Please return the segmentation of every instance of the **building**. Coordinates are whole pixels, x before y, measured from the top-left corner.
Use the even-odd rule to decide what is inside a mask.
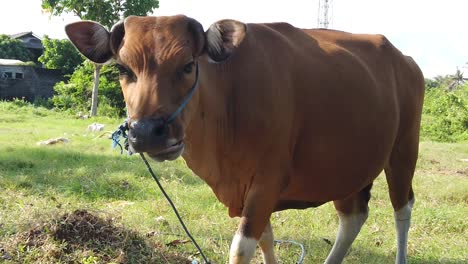
[[[24,46],[30,51],[34,58],[33,59],[34,62],[38,62],[38,58],[43,54],[44,48],[42,44],[42,40],[32,32],[24,32],[22,33],[21,33],[10,35],[10,38],[15,39],[17,39],[23,42]]]
[[[23,42],[24,46],[33,54],[33,60],[36,64],[32,63],[28,63],[18,60],[4,59],[0,58],[0,100],[10,100],[14,98],[23,98],[29,101],[33,101],[40,98],[49,98],[53,96],[54,92],[53,88],[55,84],[63,79],[62,73],[60,71],[41,68],[35,65],[39,65],[38,58],[43,54],[44,48],[41,39],[30,31],[11,35],[10,38],[17,39]]]
[[[0,100],[10,100],[14,98],[23,98],[29,101],[33,101],[40,98],[48,98],[52,97],[54,92],[53,88],[55,84],[63,79],[61,72],[57,70],[52,70],[35,67],[35,66],[18,60],[0,59]]]

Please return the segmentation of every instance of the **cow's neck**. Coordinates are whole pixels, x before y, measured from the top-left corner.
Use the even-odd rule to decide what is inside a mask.
[[[235,175],[230,175],[237,172],[228,170],[237,159],[233,146],[235,141],[234,134],[235,129],[233,123],[235,119],[232,109],[235,101],[232,97],[236,95],[232,92],[233,87],[231,78],[232,74],[229,74],[229,64],[215,64],[209,63],[205,60],[200,62],[200,80],[198,94],[198,105],[185,131],[185,140],[186,148],[183,156],[191,170],[208,183],[218,195],[227,195],[226,200],[221,197],[217,197],[226,205],[230,203],[228,196],[232,196],[229,190],[224,190],[229,184],[225,182],[219,182],[221,174],[223,179],[236,179]],[[231,189],[235,189],[232,182],[230,185]]]
[[[185,140],[186,148],[183,156],[191,170],[211,187],[219,200],[228,207],[230,216],[238,216],[243,206],[243,199],[238,198],[246,195],[252,174],[249,170],[250,166],[242,161],[244,154],[239,151],[243,149],[239,144],[236,131],[236,121],[238,117],[235,110],[236,104],[233,81],[233,69],[229,69],[229,64],[211,64],[205,61],[200,63],[200,86],[198,92],[198,106],[185,131]]]

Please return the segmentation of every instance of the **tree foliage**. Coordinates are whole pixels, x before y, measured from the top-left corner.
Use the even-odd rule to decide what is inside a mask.
[[[31,61],[33,58],[32,54],[29,51],[23,44],[20,40],[11,38],[7,35],[0,35],[0,58],[5,59],[14,59],[24,61]]]
[[[91,105],[91,99],[94,75],[93,74],[94,70],[93,63],[86,61],[81,65],[79,66],[71,76],[68,83],[62,82],[57,83],[54,88],[56,93],[52,99],[53,105],[58,109],[76,112],[82,111],[86,112]],[[104,65],[101,70],[100,81],[100,88],[98,113],[101,115],[117,117],[115,116],[123,116],[125,113],[125,104],[118,79],[119,77],[119,71],[112,65]]]
[[[111,1],[107,0],[42,0],[42,8],[49,11],[52,15],[57,16],[63,13],[71,13],[83,19],[96,21],[109,28],[124,17],[131,15],[137,15],[142,16],[146,15],[159,6],[159,0],[115,0]]]
[[[458,67],[455,74],[442,75],[438,75],[432,79],[425,79],[426,86],[426,90],[429,90],[435,88],[450,90],[454,90],[462,87],[466,83],[468,79],[463,76],[463,73]]]
[[[443,141],[450,142],[468,140],[468,84],[465,84],[453,91],[449,90],[450,80],[449,78],[441,78],[442,82],[438,84],[434,84],[434,79],[430,84],[426,83],[427,91],[426,89],[425,100],[423,110],[421,134],[423,138],[424,138],[436,141]]]
[[[68,75],[72,74],[77,66],[83,63],[84,59],[69,40],[65,40],[51,39],[48,37],[46,35],[42,41],[44,48],[44,53],[39,57],[39,61],[48,69],[59,69],[64,75]]]

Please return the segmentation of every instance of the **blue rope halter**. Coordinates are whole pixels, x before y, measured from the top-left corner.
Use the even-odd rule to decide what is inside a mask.
[[[185,107],[193,95],[198,85],[199,77],[199,66],[197,62],[196,64],[196,77],[195,81],[193,85],[187,94],[185,98],[181,104],[169,117],[166,121],[165,124],[166,126],[173,122],[175,119],[181,112]]]

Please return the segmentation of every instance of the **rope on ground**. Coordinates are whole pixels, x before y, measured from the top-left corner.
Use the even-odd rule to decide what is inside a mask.
[[[139,153],[146,166],[151,175],[156,182],[161,191],[171,206],[178,219],[180,223],[187,235],[191,240],[200,253],[206,264],[210,263],[197,243],[188,230],[178,212],[174,204],[155,175],[150,165],[146,159],[143,153]],[[194,263],[196,262],[191,262]]]
[[[301,249],[301,255],[299,259],[296,263],[298,264],[302,264],[305,256],[305,250],[304,245],[298,242],[291,240],[273,240],[277,243],[280,244],[287,243],[296,245],[300,247]]]

